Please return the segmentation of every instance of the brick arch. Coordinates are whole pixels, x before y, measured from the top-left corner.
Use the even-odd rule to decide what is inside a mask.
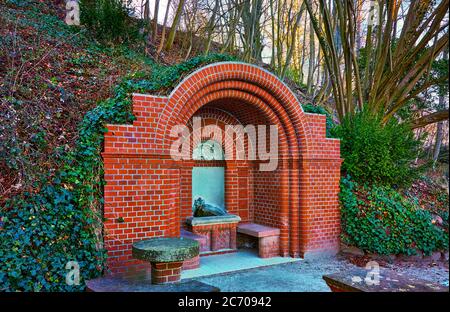
[[[202,127],[203,127],[209,124],[214,124],[220,127],[225,136],[228,137],[228,135],[225,131],[225,125],[239,125],[244,126],[238,118],[227,111],[214,108],[203,107],[201,110],[197,111],[193,117],[201,117]],[[191,133],[189,139],[191,143],[191,154],[193,151],[193,145],[194,139],[190,139],[196,134],[192,131],[193,123],[192,117],[186,125],[191,129]],[[247,150],[249,142],[245,138],[241,138],[242,141],[238,142],[243,144],[244,151],[239,151],[242,152],[248,151]],[[225,138],[222,139],[221,146],[224,153],[227,148]],[[200,137],[200,141],[206,138]],[[238,145],[241,146],[241,144]]]
[[[306,118],[299,102],[293,93],[284,83],[271,73],[259,67],[250,64],[235,62],[222,62],[212,64],[199,69],[184,79],[171,93],[167,104],[160,116],[159,130],[167,137],[168,130],[175,124],[184,124],[200,106],[195,102],[200,98],[206,96],[212,91],[225,90],[231,94],[236,91],[240,91],[259,97],[280,119],[286,128],[293,128],[294,134],[297,139],[297,143],[291,142],[291,154],[295,157],[308,154],[312,141],[311,134],[307,126]],[[187,110],[191,113],[187,115],[182,113]],[[206,100],[203,105],[207,104]]]
[[[108,131],[105,135],[103,156],[106,182],[104,204],[105,224],[105,244],[108,250],[110,267],[113,272],[127,271],[131,265],[146,266],[131,258],[131,245],[134,241],[157,236],[179,236],[181,221],[185,217],[181,209],[183,205],[190,207],[188,189],[191,161],[171,159],[169,147],[174,138],[169,135],[172,125],[189,125],[190,118],[199,112],[214,122],[251,124],[253,120],[277,125],[279,130],[280,156],[279,167],[275,173],[264,174],[251,169],[256,163],[229,162],[230,180],[232,212],[242,216],[247,221],[281,227],[280,252],[282,256],[306,257],[317,254],[336,252],[339,248],[340,220],[338,197],[341,159],[338,140],[326,138],[325,116],[303,112],[300,104],[290,89],[276,77],[263,69],[245,63],[226,62],[209,65],[199,69],[184,79],[169,96],[160,96],[133,94],[133,112],[136,118],[132,125],[107,125]],[[252,207],[248,203],[246,210],[240,208],[240,191],[241,179],[252,185],[253,198]],[[240,174],[252,170],[251,178]],[[256,216],[256,206],[263,212]]]
[[[174,124],[186,124],[189,117],[194,115],[196,111],[205,105],[220,99],[236,99],[241,100],[248,105],[253,105],[259,108],[261,113],[272,123],[279,126],[280,142],[281,145],[279,150],[281,158],[281,163],[279,164],[283,170],[281,174],[281,183],[283,186],[282,192],[286,194],[290,199],[283,198],[281,205],[280,214],[283,221],[279,225],[282,238],[281,243],[282,255],[289,255],[298,256],[298,227],[298,204],[299,206],[298,195],[299,183],[298,179],[290,179],[288,169],[298,170],[298,168],[288,168],[289,164],[288,159],[291,150],[298,151],[298,146],[293,127],[289,123],[287,126],[280,120],[275,112],[260,98],[251,94],[236,90],[228,90],[222,89],[219,91],[214,91],[198,99],[194,97],[195,105],[191,106],[189,112],[182,111],[177,115],[180,116]],[[171,137],[166,139],[170,141]]]
[[[291,90],[282,82],[272,74],[258,67],[249,64],[224,62],[211,65],[201,68],[183,80],[170,95],[167,105],[160,115],[163,122],[159,123],[158,132],[163,133],[163,146],[168,146],[172,140],[167,134],[174,125],[183,125],[203,106],[216,100],[233,98],[242,100],[243,105],[253,105],[274,124],[281,128],[280,151],[282,172],[281,176],[282,192],[286,194],[281,203],[281,252],[284,256],[289,253],[294,256],[299,256],[299,190],[298,167],[295,160],[291,162],[285,158],[292,158],[297,159],[303,155],[307,155],[311,145],[311,136],[306,126],[306,118],[300,104]]]
[[[205,105],[221,99],[231,99],[240,100],[249,105],[253,105],[259,109],[262,116],[272,123],[279,126],[280,133],[280,142],[282,143],[281,150],[282,156],[288,156],[290,148],[289,149],[287,130],[294,130],[292,129],[286,129],[276,114],[259,98],[245,92],[234,90],[230,91],[226,90],[222,90],[210,93],[208,95],[197,100],[194,106],[191,108],[190,113],[182,111],[178,119],[181,124],[186,124],[190,118],[189,116],[193,116],[197,110]],[[290,139],[295,143],[295,139]],[[238,123],[242,123],[241,119]]]

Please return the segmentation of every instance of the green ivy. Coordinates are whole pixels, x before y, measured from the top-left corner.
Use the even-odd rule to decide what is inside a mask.
[[[361,186],[348,177],[342,179],[340,197],[341,204],[342,236],[343,242],[355,246],[369,252],[380,254],[403,254],[410,255],[415,254],[418,249],[428,256],[434,251],[448,250],[448,232],[432,223],[433,218],[430,212],[422,209],[415,203],[407,199],[390,187],[374,186]]]
[[[0,260],[2,264],[0,272],[0,290],[13,291],[82,291],[85,287],[85,280],[102,275],[106,258],[105,249],[99,248],[101,244],[102,212],[104,179],[101,155],[103,136],[106,131],[105,125],[131,123],[134,119],[131,109],[131,92],[167,93],[186,75],[198,67],[213,62],[234,60],[229,56],[217,54],[210,55],[192,58],[186,62],[169,67],[154,64],[151,74],[137,73],[126,77],[116,88],[113,97],[99,103],[96,108],[87,113],[79,127],[79,138],[73,151],[66,154],[60,150],[55,153],[65,165],[56,174],[43,177],[35,186],[39,191],[35,193],[26,193],[9,200],[2,215],[2,226],[0,226]],[[78,261],[80,268],[81,285],[67,285],[65,277],[69,271],[65,267],[68,261]]]

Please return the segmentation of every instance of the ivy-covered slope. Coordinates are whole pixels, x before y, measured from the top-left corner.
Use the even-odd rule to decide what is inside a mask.
[[[149,93],[166,93],[184,76],[200,66],[217,61],[232,60],[225,55],[210,55],[205,57],[196,57],[184,63],[169,67],[155,65],[150,76],[143,73],[137,73],[127,76],[116,88],[113,97],[101,102],[93,109],[86,114],[79,127],[78,138],[74,150],[62,156],[64,167],[54,174],[42,177],[38,192],[19,195],[7,201],[3,216],[3,227],[0,233],[0,257],[4,264],[0,273],[0,284],[7,290],[84,290],[84,280],[95,277],[102,273],[104,268],[105,254],[101,247],[103,165],[100,154],[106,122],[122,124],[132,122],[131,103],[130,93],[134,92]],[[66,285],[66,275],[70,269],[65,267],[69,261],[77,261],[80,267],[81,285]]]
[[[385,255],[398,254],[411,255],[421,252],[425,255],[429,255],[435,251],[443,251],[448,250],[449,235],[448,230],[448,208],[433,213],[419,205],[416,199],[405,196],[398,191],[388,186],[366,185],[360,185],[348,176],[342,178],[340,195],[342,226],[342,239],[344,243],[355,246],[367,252]],[[448,202],[448,195],[444,200]]]
[[[19,171],[19,166],[14,166],[14,162],[26,164],[26,169],[21,168],[29,179],[30,184],[2,198],[2,209],[0,213],[0,291],[83,291],[85,280],[101,275],[104,271],[105,253],[102,247],[102,210],[103,168],[100,154],[106,122],[122,124],[132,122],[131,92],[164,94],[169,92],[181,78],[201,66],[212,62],[230,60],[229,56],[215,55],[193,58],[186,62],[172,66],[158,65],[137,50],[121,47],[107,47],[91,39],[78,29],[71,28],[58,19],[51,7],[36,1],[26,1],[20,5],[9,0],[6,6],[0,6],[2,23],[8,26],[3,29],[2,46],[15,40],[21,45],[21,49],[30,48],[28,53],[20,52],[20,59],[12,59],[12,63],[1,72],[2,120],[9,122],[9,127],[2,127],[0,146],[2,182]],[[80,285],[66,280],[71,269],[77,268],[71,261],[76,261],[80,274]],[[20,74],[20,62],[28,71],[14,90],[10,78]],[[40,33],[42,40],[39,44],[32,42],[32,33]],[[0,57],[9,61],[10,51],[5,48],[0,52]],[[19,130],[27,124],[29,133]],[[115,88],[108,86],[115,81],[119,82]],[[65,134],[64,138],[58,141],[55,136]],[[106,76],[113,73],[115,78],[107,80]],[[107,98],[110,93],[110,98],[97,102],[98,97]],[[39,100],[32,95],[43,94]],[[38,113],[30,113],[33,106]]]
[[[143,48],[133,42],[127,45],[111,45],[95,41],[83,27],[68,27],[63,20],[64,0],[47,1],[29,0],[0,0],[0,173],[0,208],[5,200],[17,194],[35,191],[34,183],[41,174],[54,171],[62,165],[61,155],[73,148],[78,136],[78,126],[86,112],[95,107],[98,101],[113,95],[114,87],[124,76],[137,71],[151,72],[152,62],[140,53]]]

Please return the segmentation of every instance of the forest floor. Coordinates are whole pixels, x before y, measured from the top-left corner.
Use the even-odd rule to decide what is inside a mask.
[[[33,190],[33,184],[42,173],[56,171],[62,164],[58,163],[58,150],[68,151],[73,147],[78,137],[78,126],[85,114],[96,106],[98,101],[112,97],[115,86],[126,76],[137,71],[151,71],[152,60],[139,53],[129,45],[100,43],[88,35],[86,29],[68,26],[63,21],[64,0],[50,1],[31,0],[23,1],[8,0],[0,4],[0,169],[0,207],[5,200],[17,194]]]

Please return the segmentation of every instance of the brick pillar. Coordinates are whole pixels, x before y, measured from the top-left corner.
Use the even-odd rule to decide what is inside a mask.
[[[334,160],[307,159],[302,161],[300,175],[301,190],[300,194],[301,208],[299,212],[300,228],[300,254],[302,257],[312,259],[319,256],[332,255],[336,254],[339,250],[340,240],[340,214],[338,194],[339,194],[340,168],[340,159]]]
[[[216,250],[220,249],[218,245],[218,239],[219,231],[217,227],[218,226],[213,226],[212,230],[211,231],[211,237],[210,235],[211,243],[211,249],[212,251],[216,251]]]
[[[280,173],[281,177],[280,194],[280,203],[281,207],[280,212],[281,216],[280,217],[281,221],[280,230],[280,255],[284,257],[289,256],[289,168],[286,160],[282,158]]]
[[[232,249],[236,249],[237,247],[236,240],[237,242],[237,235],[236,226],[231,226],[229,230],[230,236],[230,248]]]
[[[299,184],[300,180],[299,171],[299,159],[293,159],[291,164],[291,168],[290,172],[291,176],[290,197],[290,253],[291,257],[300,257],[299,248],[299,208],[300,204],[299,191]]]
[[[151,279],[153,284],[164,284],[169,283],[176,282],[180,281],[181,271],[183,262],[168,262],[164,263],[151,263]]]

